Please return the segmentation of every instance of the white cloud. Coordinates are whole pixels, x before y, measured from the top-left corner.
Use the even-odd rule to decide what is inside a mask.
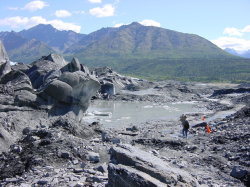
[[[230,36],[243,36],[245,33],[250,32],[250,25],[245,26],[243,29],[233,28],[235,27],[229,27],[224,29],[223,34],[226,34]]]
[[[242,29],[242,32],[250,32],[250,25],[248,25]]]
[[[212,42],[218,46],[223,49],[227,48],[231,48],[239,52],[243,52],[249,50],[250,48],[250,40],[242,39],[243,38],[227,37],[221,37],[215,40],[212,40]]]
[[[47,21],[47,24],[50,24],[54,27],[59,30],[71,30],[76,32],[79,33],[81,29],[81,26],[73,24],[74,23],[70,23],[64,22],[60,20],[50,20],[52,21]]]
[[[230,36],[242,36],[243,34],[240,29],[234,28],[235,27],[231,27],[229,28],[225,28],[223,32],[223,34],[228,34]]]
[[[115,24],[113,27],[117,28],[124,25],[128,25],[127,24],[119,23],[120,24]]]
[[[212,42],[223,49],[227,48],[231,48],[235,50],[239,53],[242,53],[248,50],[250,50],[250,40],[246,39],[245,39],[241,36],[246,35],[250,32],[250,25],[248,25],[241,29],[240,29],[232,27],[225,28],[223,32],[223,34],[226,34],[230,36],[229,37],[225,37],[221,37],[215,40],[212,40]],[[235,37],[230,37],[231,36],[233,36]],[[240,37],[242,38],[239,38]]]
[[[32,11],[35,11],[41,9],[42,9],[47,6],[49,5],[45,2],[40,0],[34,0],[36,1],[32,1],[25,5],[24,8],[21,9]]]
[[[29,28],[39,24],[48,24],[46,19],[40,16],[33,16],[35,17],[27,18],[28,20],[26,24],[25,25],[24,24],[25,28]]]
[[[109,4],[106,5],[102,6],[104,7],[97,7],[89,10],[89,13],[94,16],[99,17],[106,17],[113,16],[114,14],[115,9],[113,5]]]
[[[66,17],[70,17],[72,15],[69,11],[65,10],[58,10],[55,12],[55,16],[61,18]]]
[[[160,27],[161,26],[160,23],[153,20],[144,20],[140,22],[139,23],[145,26],[151,26]]]
[[[101,3],[103,1],[101,0],[88,0],[89,2],[94,3]]]
[[[20,26],[21,25],[26,25],[28,23],[29,19],[26,17],[21,17],[17,16],[15,17],[10,17],[2,19],[0,19],[0,26],[11,26],[12,28],[16,28]]]
[[[41,24],[50,24],[54,27],[59,30],[71,30],[79,33],[81,29],[81,26],[71,23],[60,21],[62,20],[47,20],[44,18],[40,16],[35,16],[30,18],[26,17],[21,17],[18,16],[14,17],[9,17],[4,19],[0,19],[0,26],[9,26],[13,28],[23,27],[27,29],[36,25]]]

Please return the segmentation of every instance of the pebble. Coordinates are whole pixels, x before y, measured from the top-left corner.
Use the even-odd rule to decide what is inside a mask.
[[[84,171],[84,169],[80,168],[74,168],[73,172],[76,173],[80,173]]]
[[[88,152],[86,156],[86,159],[91,162],[95,162],[96,163],[100,161],[100,155],[98,153],[92,152]]]
[[[62,151],[59,153],[59,157],[67,159],[71,158],[70,157],[70,153],[66,151]]]
[[[155,150],[152,150],[152,153],[155,155],[159,155],[159,152]]]
[[[75,159],[76,160],[74,160],[71,162],[75,165],[79,163],[79,161]]]
[[[48,180],[40,180],[36,182],[38,183],[36,184],[41,185],[47,185],[48,184]]]

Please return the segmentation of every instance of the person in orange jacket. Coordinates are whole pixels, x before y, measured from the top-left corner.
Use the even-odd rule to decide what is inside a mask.
[[[211,133],[212,131],[209,125],[207,124],[209,123],[206,123],[205,128],[205,132],[207,133]],[[205,121],[205,115],[203,115],[202,118],[203,121]]]
[[[211,133],[212,131],[209,125],[206,123],[205,129],[206,133]]]

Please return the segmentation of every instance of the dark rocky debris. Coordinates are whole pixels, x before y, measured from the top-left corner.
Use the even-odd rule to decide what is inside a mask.
[[[108,67],[89,69],[74,58],[69,63],[59,55],[51,54],[40,59],[28,65],[19,63],[10,67],[10,61],[2,43],[0,43],[0,186],[67,186],[120,187],[183,186],[250,186],[250,104],[249,85],[207,84],[172,81],[151,82],[149,81],[120,75]],[[127,102],[143,102],[160,103],[190,101],[194,101],[198,103],[196,107],[207,109],[199,113],[191,113],[186,114],[191,127],[187,138],[180,137],[181,128],[178,119],[170,121],[163,120],[146,122],[139,126],[133,124],[128,128],[114,129],[105,127],[99,122],[88,123],[82,120],[83,115],[91,103],[91,100],[117,100]],[[207,122],[212,130],[211,134],[206,133],[204,127]],[[203,122],[200,117],[205,114],[209,121]]]

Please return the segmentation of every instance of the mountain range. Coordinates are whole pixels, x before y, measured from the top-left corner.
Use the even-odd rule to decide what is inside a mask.
[[[38,25],[32,28],[18,32],[0,32],[0,38],[3,42],[11,60],[26,63],[30,63],[49,53],[58,53],[62,55],[67,59],[71,59],[73,56],[79,58],[80,62],[92,67],[109,66],[118,72],[139,77],[151,79],[171,79],[203,81],[250,81],[250,60],[233,55],[221,49],[209,41],[197,35],[184,33],[158,27],[148,26],[144,26],[134,21],[133,23],[116,28],[103,28],[87,35],[76,33],[72,31],[60,31],[54,28],[50,25]]]
[[[234,55],[246,58],[250,58],[250,50],[248,50],[242,53],[240,53],[235,50],[231,48],[227,48],[223,50],[225,50],[225,51],[233,55]]]

